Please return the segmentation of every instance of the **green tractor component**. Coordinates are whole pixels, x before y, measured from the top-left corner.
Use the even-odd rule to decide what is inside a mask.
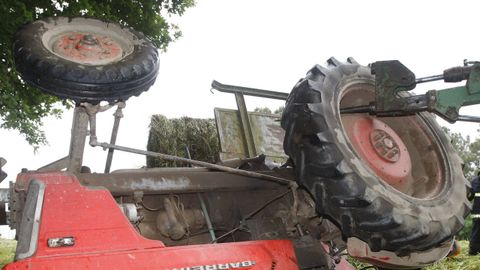
[[[419,112],[426,111],[432,112],[438,115],[445,120],[451,123],[458,121],[463,121],[480,122],[480,118],[473,116],[465,116],[458,114],[461,107],[480,103],[480,62],[464,62],[464,66],[455,67],[445,70],[442,75],[438,75],[421,78],[416,79],[414,74],[410,70],[397,60],[381,61],[371,64],[372,74],[375,74],[375,101],[365,106],[361,106],[342,108],[342,113],[358,113],[367,112],[374,115],[381,116],[400,116],[411,115]],[[409,95],[406,92],[415,88],[417,84],[422,83],[429,82],[442,79],[446,82],[460,82],[467,79],[466,85],[438,90],[430,90],[426,94],[418,95]]]

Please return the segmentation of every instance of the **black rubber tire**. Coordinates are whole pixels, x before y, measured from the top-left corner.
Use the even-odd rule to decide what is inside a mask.
[[[113,102],[127,99],[132,96],[137,96],[144,91],[148,90],[155,80],[158,73],[159,65],[158,52],[154,45],[140,33],[130,28],[126,28],[114,23],[106,22],[95,19],[79,17],[74,18],[58,17],[51,17],[29,23],[20,28],[15,34],[14,47],[14,53],[16,68],[25,82],[59,98],[71,99],[77,102],[88,102],[94,104],[104,101]],[[51,35],[65,26],[69,29],[74,29],[80,32],[88,27],[107,33],[113,33],[132,49],[127,55],[123,55],[118,61],[104,64],[90,65],[71,61],[54,53],[44,45],[44,36]]]
[[[328,218],[339,226],[345,239],[355,237],[367,243],[372,251],[388,250],[403,256],[415,251],[425,251],[451,239],[463,227],[465,219],[470,210],[470,205],[466,197],[468,181],[463,176],[460,159],[452,147],[447,137],[429,113],[422,113],[417,116],[426,126],[439,144],[447,170],[444,189],[437,195],[428,199],[418,199],[399,192],[387,184],[374,174],[353,150],[343,130],[339,110],[342,89],[348,84],[357,82],[375,84],[369,68],[358,64],[350,57],[346,64],[331,57],[328,61],[328,67],[315,66],[296,84],[287,100],[281,123],[286,132],[284,143],[284,151],[292,159],[299,184],[307,188],[316,200],[316,209],[319,214]]]

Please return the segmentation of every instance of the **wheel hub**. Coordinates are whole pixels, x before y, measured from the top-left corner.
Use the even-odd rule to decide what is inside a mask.
[[[400,158],[400,149],[397,143],[387,131],[380,129],[375,129],[370,132],[370,141],[375,150],[377,155],[388,161],[393,163],[397,162]]]
[[[108,36],[89,33],[74,32],[70,32],[62,35],[57,38],[56,42],[54,42],[52,50],[59,56],[71,61],[83,64],[92,65],[102,65],[114,62],[121,59],[123,52],[122,47]]]
[[[343,116],[343,120],[347,134],[356,152],[368,165],[373,171],[377,175],[387,183],[398,189],[402,189],[403,185],[405,185],[410,175],[412,166],[409,153],[403,141],[395,131],[385,123],[378,119],[367,115],[350,115]]]

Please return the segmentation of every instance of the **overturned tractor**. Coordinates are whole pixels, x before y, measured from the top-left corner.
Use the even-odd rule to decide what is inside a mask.
[[[316,65],[294,87],[290,94],[221,84],[213,81],[212,88],[236,95],[238,110],[215,109],[215,120],[220,144],[219,162],[213,163],[192,159],[188,146],[181,156],[129,148],[114,144],[122,110],[128,98],[146,91],[155,81],[159,64],[157,50],[140,32],[94,19],[61,17],[40,20],[27,25],[17,32],[14,50],[17,68],[25,81],[55,96],[73,100],[76,104],[69,155],[36,170],[21,172],[9,190],[0,191],[8,204],[7,223],[17,231],[18,244],[14,263],[7,265],[4,269],[45,268],[83,269],[87,268],[122,269],[143,268],[178,269],[352,269],[343,258],[347,254],[387,269],[415,269],[442,259],[450,250],[454,236],[463,226],[469,207],[460,160],[430,113],[407,106],[382,111],[379,86],[394,87],[396,92],[413,89],[402,80],[395,81],[396,75],[403,76],[405,70],[391,62],[381,62],[372,68],[360,65],[350,57],[346,63],[330,58],[326,67]],[[131,169],[109,172],[114,151],[125,151],[173,162],[178,167]],[[286,100],[283,116],[247,112],[244,95]],[[105,173],[92,173],[82,162],[83,150],[88,138],[89,145],[109,149]],[[96,135],[96,114],[112,107],[118,107],[111,142],[100,142]],[[400,96],[409,102],[416,101],[402,92]],[[389,84],[381,80],[390,77]]]

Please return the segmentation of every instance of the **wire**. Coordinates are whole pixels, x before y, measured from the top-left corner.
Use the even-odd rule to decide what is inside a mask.
[[[143,199],[140,203],[143,207],[144,209],[148,211],[155,212],[162,210],[162,208],[153,208],[146,206],[144,202],[143,203]]]
[[[291,192],[291,189],[288,189],[288,190],[274,197],[263,204],[262,206],[246,215],[241,221],[239,225],[226,233],[212,240],[211,243],[217,243],[217,241],[229,235],[234,233],[239,230],[243,229],[244,223],[247,219],[249,219],[261,211],[273,202],[283,197],[287,194]]]

